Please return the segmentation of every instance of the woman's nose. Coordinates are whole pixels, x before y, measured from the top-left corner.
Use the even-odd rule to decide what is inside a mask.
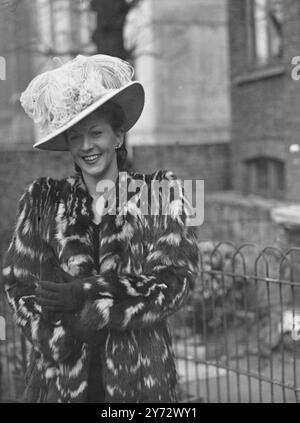
[[[92,147],[91,141],[89,137],[88,136],[84,136],[83,139],[81,148],[83,149],[81,150],[87,151],[85,150],[90,150]]]

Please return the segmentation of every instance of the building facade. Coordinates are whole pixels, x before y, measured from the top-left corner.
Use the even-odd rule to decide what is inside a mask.
[[[231,76],[232,122],[232,140],[231,149],[234,166],[232,177],[233,188],[242,194],[255,194],[265,197],[288,201],[300,201],[300,194],[299,174],[300,170],[299,152],[300,108],[300,82],[295,81],[292,76],[293,67],[293,58],[300,55],[300,3],[296,0],[229,0],[228,4]]]
[[[187,178],[204,179],[206,191],[228,189],[230,161],[229,152],[231,120],[228,48],[227,15],[226,0],[163,0],[142,0],[139,6],[128,18],[125,33],[126,42],[133,48],[136,68],[136,78],[143,82],[146,92],[146,103],[143,115],[129,135],[129,144],[132,148],[133,162],[137,171],[147,171],[160,167],[171,167],[182,177]]]

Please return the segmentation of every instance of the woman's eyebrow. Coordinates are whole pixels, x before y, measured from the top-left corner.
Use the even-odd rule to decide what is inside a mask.
[[[89,129],[90,130],[94,129],[96,127],[102,129],[102,127],[100,123],[94,123],[96,124],[92,124]]]

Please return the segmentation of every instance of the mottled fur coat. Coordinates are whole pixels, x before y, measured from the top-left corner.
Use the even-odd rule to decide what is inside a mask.
[[[20,200],[16,227],[6,256],[3,272],[6,293],[17,322],[33,346],[34,355],[27,375],[28,384],[24,401],[35,402],[86,402],[89,361],[94,342],[100,342],[99,357],[102,364],[102,375],[105,392],[105,402],[176,402],[177,375],[167,318],[179,309],[194,283],[198,268],[198,247],[194,234],[186,224],[187,213],[179,208],[178,198],[171,197],[166,215],[160,212],[156,215],[141,213],[139,206],[148,199],[154,204],[162,194],[151,196],[152,181],[167,181],[183,195],[183,186],[172,171],[160,170],[150,174],[141,174],[129,172],[119,173],[116,186],[124,177],[128,185],[132,180],[141,181],[141,190],[128,193],[127,200],[122,203],[118,188],[116,215],[107,213],[101,221],[99,258],[98,267],[94,261],[91,223],[93,219],[92,200],[79,173],[65,179],[39,178],[29,185]],[[50,280],[60,283],[67,283],[66,274],[78,277],[85,286],[88,296],[81,311],[75,315],[46,313],[35,301],[34,290],[36,280]]]

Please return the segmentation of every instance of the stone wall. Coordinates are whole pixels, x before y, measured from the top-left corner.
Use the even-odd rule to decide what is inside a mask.
[[[204,186],[205,192],[209,192],[219,190],[226,190],[230,188],[230,180],[229,176],[230,162],[230,156],[229,145],[224,143],[216,144],[179,145],[175,143],[172,145],[158,145],[154,146],[148,145],[135,146],[133,149],[133,166],[136,171],[141,172],[150,173],[157,169],[166,168],[172,169],[176,173],[179,178],[188,179],[199,179],[204,180]]]
[[[284,204],[274,200],[266,200],[262,198],[254,196],[245,197],[232,191],[226,192],[216,192],[205,195],[205,204],[204,223],[197,230],[199,240],[208,240],[219,241],[223,240],[231,242],[238,246],[248,242],[256,244],[258,247],[263,248],[269,245],[276,246],[280,248],[286,248],[294,245],[295,240],[279,225],[272,220],[271,215],[271,209]]]

